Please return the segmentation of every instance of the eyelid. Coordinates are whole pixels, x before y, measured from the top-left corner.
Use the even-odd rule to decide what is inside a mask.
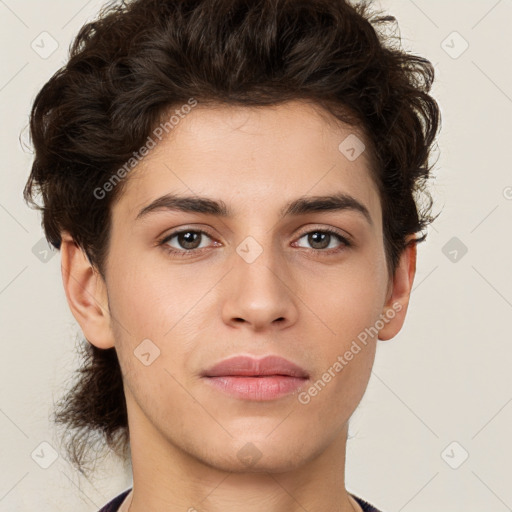
[[[200,233],[207,235],[210,238],[215,239],[215,236],[211,232],[204,228],[195,226],[186,226],[180,227],[175,229],[168,233],[159,237],[157,243],[162,244],[166,242],[175,236],[188,231]]]
[[[335,234],[346,240],[351,243],[354,243],[354,239],[352,235],[346,231],[339,228],[333,226],[319,225],[314,225],[312,226],[308,226],[299,232],[298,238],[304,236],[302,235],[308,234],[315,231],[323,231]]]

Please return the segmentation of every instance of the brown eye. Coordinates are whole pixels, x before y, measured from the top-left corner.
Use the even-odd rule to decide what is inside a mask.
[[[190,231],[183,231],[173,236],[177,238],[176,239],[181,248],[188,249],[197,249],[200,245],[197,243],[201,241],[202,234],[198,232]]]
[[[185,230],[176,231],[165,237],[160,243],[160,245],[164,246],[167,251],[173,254],[177,254],[192,253],[209,246],[201,247],[201,243],[205,238],[213,238],[206,232],[202,230],[183,229]],[[175,239],[173,246],[170,242]]]
[[[309,245],[310,243],[314,249],[327,249],[332,238],[332,234],[320,232],[318,230],[307,235],[306,234]]]
[[[345,246],[347,247],[351,245],[347,239],[335,230],[327,229],[318,229],[304,233],[299,239],[305,238],[308,244],[311,246],[312,250],[328,252],[332,249],[335,251],[338,250],[336,246],[336,239],[338,242],[338,248],[341,242],[341,251]],[[331,245],[334,244],[334,247]]]

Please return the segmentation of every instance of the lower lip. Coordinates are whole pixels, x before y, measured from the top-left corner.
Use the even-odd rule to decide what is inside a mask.
[[[235,397],[247,400],[262,401],[276,399],[290,394],[298,390],[308,380],[304,378],[275,375],[271,376],[256,377],[236,376],[204,377],[214,387],[219,390]]]

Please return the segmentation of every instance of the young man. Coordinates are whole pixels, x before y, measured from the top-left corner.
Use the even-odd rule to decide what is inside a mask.
[[[134,485],[106,505],[101,511],[268,511],[378,511],[373,505],[345,489],[345,456],[349,419],[366,392],[378,340],[392,339],[403,326],[415,273],[417,234],[434,218],[418,203],[430,171],[429,156],[439,123],[439,107],[429,94],[434,72],[429,61],[388,46],[369,21],[369,6],[336,0],[138,0],[104,10],[98,20],[83,26],[72,48],[69,63],[46,84],[36,98],[30,121],[36,159],[24,193],[27,200],[42,192],[43,225],[49,242],[61,250],[63,283],[70,308],[83,332],[85,359],[79,381],[63,401],[55,419],[78,431],[67,448],[77,468],[83,471],[89,434],[100,431],[109,447],[130,458]],[[372,18],[376,26],[394,18]]]

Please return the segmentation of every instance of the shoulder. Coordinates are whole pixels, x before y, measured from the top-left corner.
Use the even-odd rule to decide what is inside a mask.
[[[378,509],[368,502],[361,498],[351,493],[351,495],[363,509],[363,512],[382,512],[382,511]]]
[[[117,512],[120,506],[125,498],[131,490],[131,488],[129,488],[114,498],[102,507],[99,511],[100,512]]]

